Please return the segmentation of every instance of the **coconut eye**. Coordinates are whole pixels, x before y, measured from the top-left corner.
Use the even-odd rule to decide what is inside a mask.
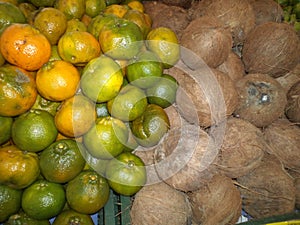
[[[264,93],[262,93],[260,99],[260,103],[269,103],[270,101],[270,96],[268,94]]]

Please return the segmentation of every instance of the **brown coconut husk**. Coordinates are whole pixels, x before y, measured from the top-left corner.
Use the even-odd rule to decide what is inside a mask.
[[[264,138],[271,148],[269,148],[269,152],[277,156],[282,163],[287,168],[300,171],[300,127],[292,123],[287,119],[278,119],[264,129],[263,134],[264,132]]]
[[[193,215],[192,219],[194,224],[217,225],[215,224],[222,225],[237,224],[238,219],[241,215],[242,201],[240,193],[237,187],[233,183],[231,179],[223,175],[215,175],[208,183],[201,188],[195,191],[188,193],[189,199],[191,204]]]
[[[243,46],[242,53],[242,59],[245,65],[245,70],[249,73],[264,73],[274,77],[278,77],[282,76],[287,73],[291,70],[299,63],[300,55],[300,42],[298,37],[293,27],[287,23],[267,22],[257,26],[248,34]]]
[[[216,148],[215,143],[211,136],[199,127],[191,124],[187,124],[178,129],[172,129],[165,135],[161,143],[157,146],[154,157],[156,170],[159,177],[165,182],[175,189],[186,192],[197,190],[199,188],[209,180],[210,180],[215,170],[212,163],[217,154],[218,149]]]
[[[284,114],[284,109],[287,101],[285,92],[281,85],[272,77],[266,74],[248,74],[236,82],[235,85],[239,94],[239,100],[238,105],[234,113],[236,116],[249,121],[258,127],[264,127],[270,125],[274,121]]]
[[[186,194],[182,192],[176,190],[165,183],[161,182],[151,185],[145,186],[135,195],[130,212],[131,222],[132,225],[173,225],[184,225],[188,224],[191,219],[191,208]]]
[[[207,16],[203,16],[195,19],[191,21],[187,27],[183,30],[183,34],[180,40],[181,45],[186,48],[192,51],[202,59],[209,67],[216,68],[226,60],[232,48],[232,39],[231,35],[230,30],[224,28],[222,22],[216,18]],[[186,55],[182,55],[182,59],[186,65],[193,69],[197,66],[197,61],[191,54],[191,57],[187,57]]]
[[[162,27],[166,27],[172,29],[175,33],[177,36],[179,40],[181,36],[184,28],[188,25],[190,21],[190,17],[187,10],[181,7],[170,5],[165,4],[161,2],[155,1],[144,1],[143,4],[145,9],[145,13],[146,13],[151,17],[152,21],[152,28]]]
[[[241,78],[245,75],[245,70],[244,65],[240,57],[234,51],[230,51],[230,52],[227,58],[222,64],[217,67],[217,69],[227,74],[233,81],[234,82]]]
[[[295,191],[294,180],[287,172],[278,158],[273,155],[265,154],[265,155],[260,166],[256,168],[246,175],[236,179],[239,186],[242,198],[243,208],[252,218],[261,218],[270,217],[294,212],[295,200]]]
[[[176,6],[181,7],[188,9],[192,4],[192,2],[195,0],[159,0],[162,2],[168,5]]]
[[[233,39],[233,45],[237,46],[243,43],[245,38],[248,34],[255,26],[255,15],[253,9],[251,5],[248,1],[242,0],[202,0],[197,4],[193,4],[190,11],[193,19],[202,16],[206,15],[212,17],[220,19],[223,23],[223,26],[230,29]]]
[[[288,171],[288,172],[294,179],[295,188],[296,192],[296,200],[295,205],[296,209],[300,210],[300,173],[299,171],[289,170]]]
[[[168,73],[176,78],[179,84],[176,97],[176,107],[184,119],[191,123],[199,124],[202,127],[209,127],[225,120],[228,116],[232,114],[236,107],[238,99],[238,96],[233,82],[228,75],[216,69],[213,69],[206,67],[201,68],[191,73],[187,73],[178,67],[174,67],[169,69]]]
[[[293,85],[290,89],[287,94],[287,102],[285,110],[285,113],[288,119],[293,122],[296,123],[300,124],[300,81],[299,81]]]
[[[287,93],[292,86],[299,81],[300,81],[300,63],[298,63],[292,70],[283,76],[277,78],[275,79],[279,82],[286,92]]]
[[[263,23],[272,21],[275,22],[281,22],[283,21],[283,17],[284,15],[282,7],[281,8],[280,4],[273,0],[249,0],[253,8],[255,15],[256,21],[256,25],[262,24]]]
[[[254,169],[260,165],[264,152],[267,148],[267,145],[263,137],[261,130],[248,121],[238,118],[232,117],[227,120],[225,133],[221,147],[216,159],[214,163],[215,163],[220,172],[231,178],[235,178],[243,176],[247,174]]]

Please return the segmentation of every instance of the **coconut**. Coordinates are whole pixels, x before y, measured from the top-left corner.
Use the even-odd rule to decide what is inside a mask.
[[[238,184],[239,184],[242,198],[243,208],[251,217],[256,218],[262,218],[280,215],[293,212],[295,204],[295,189],[294,182],[293,178],[289,175],[278,158],[273,155],[265,154],[260,165],[256,168],[246,175],[236,179]]]
[[[214,163],[216,164],[220,172],[231,178],[236,178],[245,175],[251,171],[255,168],[258,167],[261,162],[261,160],[267,147],[266,143],[263,137],[261,130],[248,121],[238,118],[232,117],[227,120],[225,134],[221,148]]]
[[[214,68],[220,65],[227,59],[230,52],[232,48],[232,39],[231,35],[230,30],[224,28],[222,22],[215,18],[207,16],[203,16],[195,19],[191,21],[187,27],[183,30],[183,34],[180,40],[181,45],[186,48],[192,51],[197,55],[210,67]],[[193,69],[197,66],[198,59],[191,54],[187,55],[182,54],[182,59],[186,65]]]
[[[295,186],[296,192],[296,200],[295,205],[296,209],[300,210],[300,171],[288,170],[288,172],[294,179]]]
[[[267,22],[257,26],[248,34],[243,46],[242,53],[242,59],[245,65],[245,70],[249,73],[264,73],[274,77],[278,77],[282,76],[291,70],[299,63],[300,55],[300,44],[299,39],[294,28],[290,25],[286,23]]]
[[[297,123],[300,123],[300,81],[299,81],[293,85],[290,89],[287,94],[287,103],[285,111],[286,115],[290,121]]]
[[[145,9],[145,13],[146,13],[151,17],[152,21],[152,28],[162,27],[166,27],[172,29],[176,34],[179,40],[181,36],[183,29],[188,25],[190,21],[190,17],[187,10],[181,7],[170,5],[165,4],[161,2],[153,1],[144,1],[143,4]]]
[[[131,222],[132,225],[154,225],[184,225],[188,224],[191,219],[191,208],[186,194],[176,190],[165,183],[161,182],[151,185],[145,186],[136,194],[135,194],[130,212]]]
[[[283,11],[282,6],[281,8],[280,4],[273,0],[252,0],[248,2],[250,2],[253,8],[255,15],[256,21],[256,25],[262,24],[263,23],[272,21],[275,22],[282,22],[284,14]]]
[[[285,90],[286,92],[287,93],[292,86],[299,81],[300,81],[300,63],[298,63],[292,70],[283,76],[276,78],[276,79],[281,85]]]
[[[231,179],[223,175],[215,175],[206,185],[199,189],[195,191],[188,193],[189,198],[193,214],[193,218],[192,219],[194,224],[218,225],[233,224],[237,223],[238,219],[241,215],[241,210],[242,202],[240,193],[237,187],[233,183]]]
[[[230,52],[227,58],[222,64],[217,67],[217,69],[227,74],[234,82],[239,79],[243,77],[245,74],[245,70],[244,65],[240,57],[234,51],[230,51]]]
[[[193,1],[194,0],[161,0],[161,2],[166,3],[164,4],[175,6],[182,7],[188,9],[191,5]]]
[[[298,170],[300,171],[300,131],[300,127],[292,123],[287,119],[278,119],[264,129],[264,136],[267,142],[271,147],[269,151],[280,159],[284,166],[290,169]]]
[[[180,128],[170,130],[164,137],[161,143],[157,146],[154,157],[156,170],[159,177],[165,182],[175,189],[186,192],[195,190],[199,188],[209,180],[214,172],[215,168],[211,164],[216,156],[218,150],[215,145],[213,138],[206,132],[196,125],[186,124]]]
[[[180,113],[188,122],[198,124],[203,127],[208,127],[221,122],[235,110],[238,100],[238,96],[233,82],[228,75],[216,69],[205,67],[203,67],[195,71],[187,71],[183,70],[178,67],[173,67],[167,72],[176,78],[179,84],[179,87],[176,94],[176,107]]]
[[[191,13],[193,19],[200,16],[208,15],[208,16],[220,19],[222,22],[224,27],[230,29],[233,39],[233,45],[236,46],[242,44],[244,40],[250,31],[254,28],[255,24],[255,15],[253,9],[251,5],[248,1],[242,0],[201,0],[198,4],[194,4],[191,8]]]
[[[239,94],[239,101],[234,114],[238,117],[242,118],[249,121],[258,127],[262,127],[267,126],[284,114],[284,109],[287,101],[285,92],[281,85],[272,77],[267,74],[261,74],[249,74],[245,76],[239,80],[235,83],[237,90]]]

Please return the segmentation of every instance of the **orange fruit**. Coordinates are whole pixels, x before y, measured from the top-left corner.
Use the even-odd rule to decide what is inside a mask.
[[[67,20],[74,19],[81,19],[85,12],[85,0],[56,0],[54,6],[54,8],[56,8],[61,11],[66,15],[67,19]]]
[[[58,132],[54,121],[54,117],[49,113],[47,111],[35,109],[32,109],[17,117],[14,121],[12,127],[12,139],[16,146],[25,151],[38,152],[44,149],[54,142],[57,136]]]
[[[28,2],[29,2],[35,6],[39,8],[40,7],[53,7],[53,6],[55,2],[55,0],[28,0]]]
[[[16,213],[20,210],[21,206],[21,202],[22,190],[18,190],[10,187],[6,185],[0,184],[0,223],[2,223],[6,221],[10,216]]]
[[[144,4],[139,1],[134,1],[136,0],[132,1],[131,1],[126,4],[132,9],[140,11],[138,12],[144,13],[145,9]]]
[[[135,86],[128,84],[122,88],[117,96],[111,100],[107,102],[107,107],[110,114],[110,115],[123,121],[132,121],[142,115],[146,108],[148,104],[147,102],[147,98],[143,90]]]
[[[135,23],[125,19],[120,18],[118,19],[111,20],[104,25],[101,30],[99,34],[99,42],[103,53],[114,59],[129,59],[133,57],[141,50],[144,45],[143,40],[143,35],[138,25],[135,24]]]
[[[9,145],[4,147],[0,148],[0,183],[8,186],[15,189],[21,189],[25,188],[31,184],[37,179],[40,174],[39,163],[38,155],[33,152],[29,152],[20,150],[17,146],[13,145]]]
[[[8,26],[13,23],[25,23],[26,21],[25,15],[23,13],[18,6],[15,5],[9,2],[0,2],[0,15],[1,13],[0,20],[0,33]]]
[[[82,135],[88,131],[95,122],[97,116],[94,104],[90,99],[83,95],[79,94],[63,101],[55,116],[55,123],[57,128],[60,133],[68,137],[77,137]]]
[[[47,38],[37,29],[31,25],[27,24],[14,23],[12,24],[4,30],[0,38],[1,46],[0,50],[4,58],[10,63],[26,70],[33,71],[39,69],[42,65],[48,61],[51,55],[51,46]]]
[[[11,130],[13,122],[13,118],[12,117],[8,117],[0,116],[0,145],[1,145],[10,140],[11,136]]]
[[[72,139],[63,139],[56,141],[49,146],[41,152],[40,157],[40,169],[43,176],[49,181],[57,183],[65,183],[71,180],[81,172],[85,165],[85,161],[80,151],[79,146],[81,144]]]
[[[104,55],[102,55],[94,59],[89,62],[85,67],[82,73],[81,80],[81,84],[80,82],[82,93],[95,102],[100,103],[105,102],[113,98],[118,94],[123,82],[123,75],[120,66],[112,59]]]
[[[0,67],[0,116],[16,116],[21,114],[25,112],[31,108],[35,102],[37,95],[37,91],[35,82],[33,76],[25,70],[15,66],[9,65],[11,64],[7,64]]]
[[[98,117],[95,123],[87,133],[83,135],[83,142],[87,150],[90,154],[96,158],[106,159],[110,159],[116,156],[121,153],[124,149],[124,145],[125,145],[128,139],[128,130],[125,124],[120,120],[109,116],[105,117]]]
[[[175,65],[180,58],[180,48],[178,39],[175,33],[172,29],[165,27],[159,27],[152,29],[148,34],[146,40],[146,45],[148,49],[158,55],[165,68],[169,68]]]
[[[51,225],[50,221],[48,220],[37,220],[30,217],[25,213],[23,211],[19,211],[18,213],[11,215],[5,224],[6,225],[15,225],[20,224],[25,225]]]
[[[71,32],[67,32],[59,39],[58,44],[58,52],[62,59],[73,64],[78,66],[82,66],[84,65],[94,58],[95,58],[101,55],[101,52],[100,45],[97,39],[91,34],[87,32],[83,31],[69,31]]]
[[[57,215],[62,211],[64,206],[65,206],[66,200],[64,187],[60,184],[51,182],[42,179],[36,181],[24,190],[22,197],[22,208],[25,213],[32,218],[40,220],[49,219]]]
[[[86,0],[85,3],[85,13],[89,16],[93,18],[100,14],[101,12],[105,10],[106,6],[106,4],[105,0]]]
[[[78,70],[72,63],[61,60],[56,60],[54,61],[50,61],[43,65],[38,71],[36,75],[36,81],[37,89],[40,95],[49,100],[54,101],[62,101],[75,95],[79,84],[80,78],[80,74]]]
[[[38,12],[37,7],[32,4],[33,3],[27,2],[22,2],[18,4],[18,7],[22,12],[26,19],[26,22],[24,22],[32,25],[33,23],[34,17],[37,12]]]
[[[64,13],[57,9],[52,7],[46,7],[48,8],[44,8],[35,16],[33,24],[35,28],[37,28],[43,34],[44,34],[49,41],[51,45],[55,45],[58,41],[61,36],[63,35],[66,30],[67,26],[67,19]]]
[[[85,151],[82,151],[83,154],[86,161],[86,164],[84,170],[91,170],[95,171],[102,176],[105,176],[106,165],[107,165],[110,160],[111,159],[106,159],[96,158],[93,156],[85,149]]]
[[[70,209],[68,209],[61,212],[61,213],[56,216],[52,224],[55,225],[62,225],[66,224],[71,225],[71,224],[78,225],[94,225],[93,221],[90,215],[77,212],[77,211]]]
[[[78,19],[74,18],[75,19],[71,19],[67,21],[67,28],[65,33],[73,31],[80,31],[84,32],[87,31],[87,25],[86,27],[85,23]]]
[[[121,18],[125,15],[128,10],[128,7],[126,5],[112,4],[108,6],[107,6],[104,11],[105,14],[112,14],[116,15],[116,16]]]
[[[149,104],[143,114],[132,122],[131,124],[131,128],[132,132],[136,139],[139,144],[145,147],[151,147],[157,144],[162,138],[169,129],[170,125],[170,122],[168,116],[164,110],[164,109],[157,105],[153,104]]]
[[[80,213],[87,214],[92,214],[97,212],[105,205],[109,198],[110,192],[108,183],[106,179],[94,171],[88,170],[83,171],[67,184],[66,191],[66,195],[67,201],[71,209],[72,209]]]
[[[129,152],[124,152],[119,155],[115,158],[110,160],[106,168],[106,176],[108,180],[109,186],[116,192],[122,195],[131,196],[138,192],[146,182],[147,177],[146,172],[145,166],[142,160],[138,156],[133,154]]]
[[[52,45],[51,48],[51,55],[49,61],[60,60],[61,60],[63,59],[59,56],[58,49],[57,45]]]
[[[42,110],[49,112],[52,116],[55,116],[57,110],[61,103],[62,102],[57,102],[51,101],[42,97],[39,93],[34,104],[31,108],[31,109],[35,109]]]

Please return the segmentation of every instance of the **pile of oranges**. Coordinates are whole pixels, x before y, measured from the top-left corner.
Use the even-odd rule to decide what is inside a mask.
[[[81,221],[85,224],[93,224],[90,215],[100,210],[108,202],[110,189],[121,195],[132,196],[146,183],[146,172],[143,161],[133,152],[138,146],[149,147],[155,146],[169,129],[169,119],[164,109],[174,103],[176,91],[178,87],[175,79],[164,72],[179,60],[180,52],[176,35],[171,29],[163,27],[152,28],[152,20],[144,11],[144,5],[139,1],[99,0],[8,0],[0,2],[0,157],[0,223],[9,224],[16,222],[35,224],[49,224],[49,219],[55,218],[54,224],[71,224],[71,220]]]

